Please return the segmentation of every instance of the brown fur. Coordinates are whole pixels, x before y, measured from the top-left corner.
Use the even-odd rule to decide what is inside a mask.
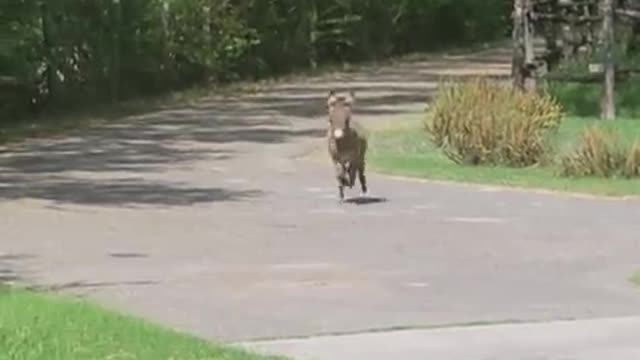
[[[368,143],[363,130],[357,122],[352,119],[352,110],[356,95],[352,92],[345,96],[337,96],[332,90],[329,94],[327,102],[329,119],[327,135],[328,141],[328,150],[335,169],[336,178],[338,182],[340,200],[344,200],[344,187],[352,188],[355,183],[356,174],[357,176],[363,193],[367,193],[366,175],[365,177],[366,154]]]

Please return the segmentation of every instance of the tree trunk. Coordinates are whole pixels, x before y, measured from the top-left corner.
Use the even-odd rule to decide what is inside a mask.
[[[563,42],[560,42],[562,31],[561,24],[554,22],[549,22],[543,25],[546,50],[545,59],[548,71],[554,70],[559,64],[562,59],[562,53],[563,55],[562,46]],[[560,9],[557,5],[557,3],[551,3],[551,13],[560,13]]]
[[[529,15],[532,10],[532,5],[531,0],[524,0],[525,15],[524,16],[524,40],[525,74],[525,89],[528,91],[536,91],[536,80],[533,74],[535,68],[534,37],[534,27]]]
[[[601,0],[601,12],[603,16],[601,39],[601,47],[602,45],[604,75],[601,102],[601,118],[604,120],[613,120],[616,114],[615,107],[615,77],[614,46],[615,37],[614,34],[614,0]]]
[[[310,0],[310,9],[308,22],[309,40],[309,48],[308,59],[310,67],[315,70],[318,66],[317,54],[318,38],[318,10],[316,0]]]
[[[50,2],[45,0],[40,3],[42,34],[43,46],[45,50],[46,58],[46,82],[49,100],[53,100],[57,97],[59,88],[58,79],[58,66],[55,48],[55,32]]]
[[[525,0],[514,0],[514,6],[512,15],[513,21],[513,28],[512,37],[513,43],[512,66],[512,71],[513,85],[515,89],[521,90],[525,90],[525,78],[524,67],[526,59],[525,40]]]
[[[212,10],[211,5],[205,2],[202,8],[202,12],[204,17],[204,21],[202,25],[202,29],[204,36],[204,43],[206,48],[210,49],[214,47],[213,28],[214,25],[212,19]],[[216,68],[215,70],[216,63],[211,56],[212,52],[208,52],[206,56],[204,72],[204,79],[205,83],[208,83],[214,79]]]
[[[111,35],[110,55],[109,78],[109,91],[110,99],[113,103],[119,100],[119,95],[121,71],[121,48],[120,40],[121,22],[122,8],[120,0],[111,0],[110,3]]]
[[[162,22],[162,59],[161,70],[163,80],[162,85],[165,86],[173,86],[175,82],[175,76],[171,53],[171,25],[170,21],[171,11],[169,0],[162,0],[161,6]]]

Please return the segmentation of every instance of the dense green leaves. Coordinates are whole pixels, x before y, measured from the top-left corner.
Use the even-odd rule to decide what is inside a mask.
[[[510,9],[510,0],[166,0],[0,0],[0,121],[6,121],[35,110],[59,107],[67,108],[80,103],[112,101],[170,90],[199,83],[261,77],[332,62],[357,61],[488,39],[504,34]]]

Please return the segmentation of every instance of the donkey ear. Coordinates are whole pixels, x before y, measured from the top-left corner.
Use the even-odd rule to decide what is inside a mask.
[[[346,97],[345,98],[345,103],[352,105],[355,101],[356,98],[355,93],[354,91],[350,91]]]
[[[327,105],[330,106],[332,106],[336,104],[337,98],[334,90],[331,90],[328,95],[327,101]]]

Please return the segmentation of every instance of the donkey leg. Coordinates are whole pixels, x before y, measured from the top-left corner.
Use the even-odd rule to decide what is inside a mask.
[[[336,181],[337,179],[339,194],[339,198],[341,202],[344,200],[344,187],[349,184],[347,178],[346,180],[347,173],[346,175],[345,170],[341,163],[337,162],[334,162]]]
[[[349,188],[351,188],[353,187],[355,183],[356,173],[358,172],[358,168],[354,166],[352,165],[354,164],[349,163],[349,167],[347,169],[348,172]]]
[[[361,187],[362,193],[364,195],[366,195],[368,191],[367,184],[367,182],[365,172],[365,165],[363,161],[358,168],[358,176]]]
[[[366,154],[368,146],[368,142],[367,142],[366,138],[360,140],[360,151],[358,160],[358,174],[359,180],[361,187],[362,195],[366,195],[368,191],[366,175],[365,176],[366,166]]]

